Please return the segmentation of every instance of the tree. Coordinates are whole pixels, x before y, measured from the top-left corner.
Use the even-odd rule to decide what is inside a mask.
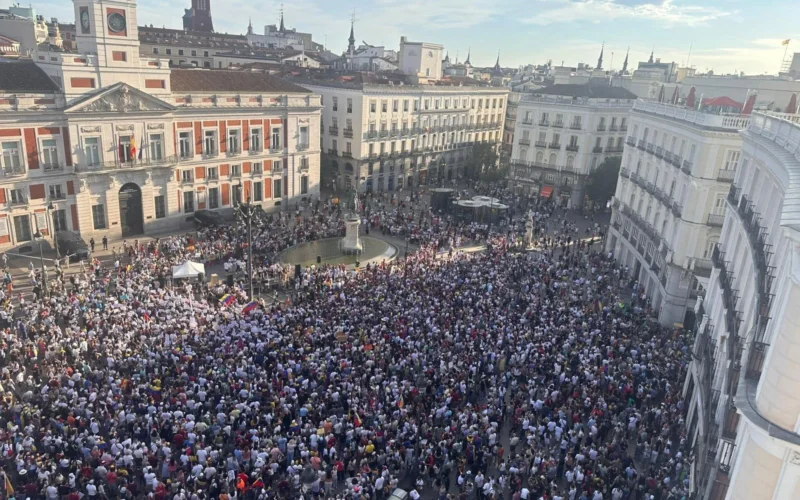
[[[495,149],[494,144],[486,143],[478,143],[473,146],[472,154],[467,163],[465,169],[465,177],[472,179],[479,179],[484,174],[499,169],[498,162],[499,157]]]
[[[589,175],[588,179],[587,194],[594,203],[603,206],[611,199],[615,192],[621,164],[621,157],[607,157],[596,170]]]

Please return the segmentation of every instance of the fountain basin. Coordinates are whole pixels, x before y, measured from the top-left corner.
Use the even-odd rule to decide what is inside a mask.
[[[382,240],[370,237],[360,237],[361,250],[359,254],[347,254],[342,247],[342,238],[328,238],[300,244],[289,248],[278,255],[277,262],[293,265],[299,264],[305,267],[317,265],[317,256],[321,257],[321,264],[336,265],[353,265],[358,261],[363,266],[369,263],[379,263],[383,261],[392,261],[399,253],[396,247]]]

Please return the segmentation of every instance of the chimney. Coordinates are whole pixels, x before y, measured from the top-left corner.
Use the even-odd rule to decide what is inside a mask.
[[[403,44],[407,41],[407,37],[403,36],[401,36],[400,43]]]

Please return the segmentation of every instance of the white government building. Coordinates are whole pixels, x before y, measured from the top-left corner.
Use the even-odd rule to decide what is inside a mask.
[[[583,206],[587,176],[609,156],[622,156],[628,123],[628,114],[636,99],[635,95],[623,88],[583,84],[559,84],[537,90],[530,94],[522,94],[516,107],[516,125],[514,131],[509,184],[517,193],[532,196],[552,197],[562,206],[578,208]]]
[[[741,138],[737,132],[748,124],[748,118],[699,112],[685,107],[639,100],[631,111],[629,131],[615,195],[612,204],[613,215],[606,247],[639,283],[649,298],[662,324],[684,323],[686,313],[709,288],[712,252],[719,239],[725,212],[725,199],[741,158]]]
[[[9,247],[29,242],[36,231],[51,236],[55,231],[72,230],[84,236],[117,238],[171,231],[190,226],[193,212],[199,209],[231,210],[235,203],[249,199],[268,210],[296,203],[319,192],[319,156],[320,98],[307,90],[266,75],[207,70],[170,70],[168,58],[140,56],[135,0],[74,0],[79,53],[56,52],[37,53],[32,62],[0,63],[0,246]]]
[[[754,113],[746,130],[742,131],[742,159],[727,197],[724,225],[712,255],[714,269],[704,303],[698,309],[699,330],[694,350],[694,358],[685,388],[688,413],[689,436],[696,450],[692,479],[699,498],[742,500],[762,499],[787,500],[800,499],[800,315],[800,177],[800,116]]]

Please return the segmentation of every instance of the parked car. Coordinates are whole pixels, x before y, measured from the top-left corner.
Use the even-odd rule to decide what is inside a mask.
[[[209,210],[198,210],[194,212],[194,220],[197,225],[203,227],[214,227],[221,226],[227,223],[220,213]]]
[[[71,261],[77,261],[89,259],[90,255],[89,247],[79,234],[71,231],[60,231],[56,233],[56,239],[60,255],[65,256],[69,255]]]

